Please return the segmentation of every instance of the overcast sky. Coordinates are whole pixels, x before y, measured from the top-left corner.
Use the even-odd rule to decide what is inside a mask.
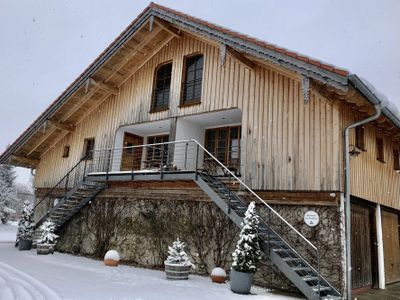
[[[0,153],[4,150],[100,53],[149,3],[149,1],[133,0],[0,0]],[[212,0],[190,1],[175,1],[171,0],[158,3],[312,57],[346,69],[368,79],[372,83],[393,102],[400,106],[400,0],[315,0],[311,1],[265,0],[220,1]],[[19,182],[28,182],[28,172],[19,171]]]

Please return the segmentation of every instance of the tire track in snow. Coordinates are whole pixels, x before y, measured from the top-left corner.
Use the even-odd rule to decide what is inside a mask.
[[[11,300],[61,300],[61,297],[50,288],[41,282],[29,275],[7,264],[0,262],[0,300]]]

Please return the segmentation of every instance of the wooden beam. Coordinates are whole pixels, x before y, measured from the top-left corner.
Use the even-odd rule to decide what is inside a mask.
[[[102,82],[94,80],[96,79],[90,78],[89,81],[90,83],[99,88],[103,90],[105,90],[111,92],[113,94],[117,95],[119,93],[119,89],[109,84]]]
[[[38,159],[34,159],[26,157],[14,155],[11,155],[11,159],[14,160],[19,163],[24,164],[31,166],[37,166],[39,164],[40,160]]]
[[[138,65],[130,72],[128,74],[122,81],[120,84],[120,86],[135,73],[141,68],[155,55],[167,44],[175,37],[173,36],[171,36],[167,39],[151,52],[149,54],[145,60],[144,60]]]
[[[86,103],[98,90],[99,89],[93,89],[87,93],[83,98],[79,100],[78,104],[77,104],[68,111],[61,121],[64,122],[69,119],[72,115],[80,109],[82,105]]]
[[[63,123],[53,120],[49,119],[48,121],[47,119],[48,124],[52,126],[57,128],[58,129],[69,132],[74,132],[75,130],[75,126]]]
[[[166,31],[173,35],[174,36],[178,38],[179,38],[182,36],[180,30],[174,27],[169,23],[163,20],[156,17],[154,19],[155,23],[156,23]]]
[[[56,128],[53,128],[51,129],[39,139],[39,140],[31,149],[27,154],[27,156],[31,155],[34,152],[56,131]]]
[[[133,58],[146,44],[158,34],[162,31],[162,27],[157,27],[150,32],[147,37],[143,40],[133,49],[131,53],[130,53],[122,59],[120,61],[109,76],[104,80],[104,82],[108,82],[111,78]]]
[[[226,46],[226,50],[231,56],[235,58],[242,63],[251,69],[254,69],[256,65],[254,62],[247,58],[242,54],[232,48],[228,46]]]

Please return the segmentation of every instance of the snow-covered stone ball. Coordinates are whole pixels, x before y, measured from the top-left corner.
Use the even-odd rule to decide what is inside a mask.
[[[106,266],[118,266],[120,258],[119,253],[115,250],[109,250],[106,254],[105,253],[104,262]]]
[[[212,270],[211,275],[212,282],[219,283],[225,283],[226,279],[226,273],[224,269],[217,267]]]

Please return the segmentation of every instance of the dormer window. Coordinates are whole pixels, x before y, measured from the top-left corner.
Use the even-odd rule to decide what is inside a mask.
[[[200,103],[201,99],[202,82],[203,72],[203,64],[204,58],[201,54],[199,55],[190,56],[185,58],[183,79],[182,88],[181,105],[195,104]]]
[[[164,110],[169,108],[170,90],[171,80],[172,66],[172,62],[166,63],[161,65],[156,69],[154,86],[152,96],[152,106],[151,111],[157,111]]]

